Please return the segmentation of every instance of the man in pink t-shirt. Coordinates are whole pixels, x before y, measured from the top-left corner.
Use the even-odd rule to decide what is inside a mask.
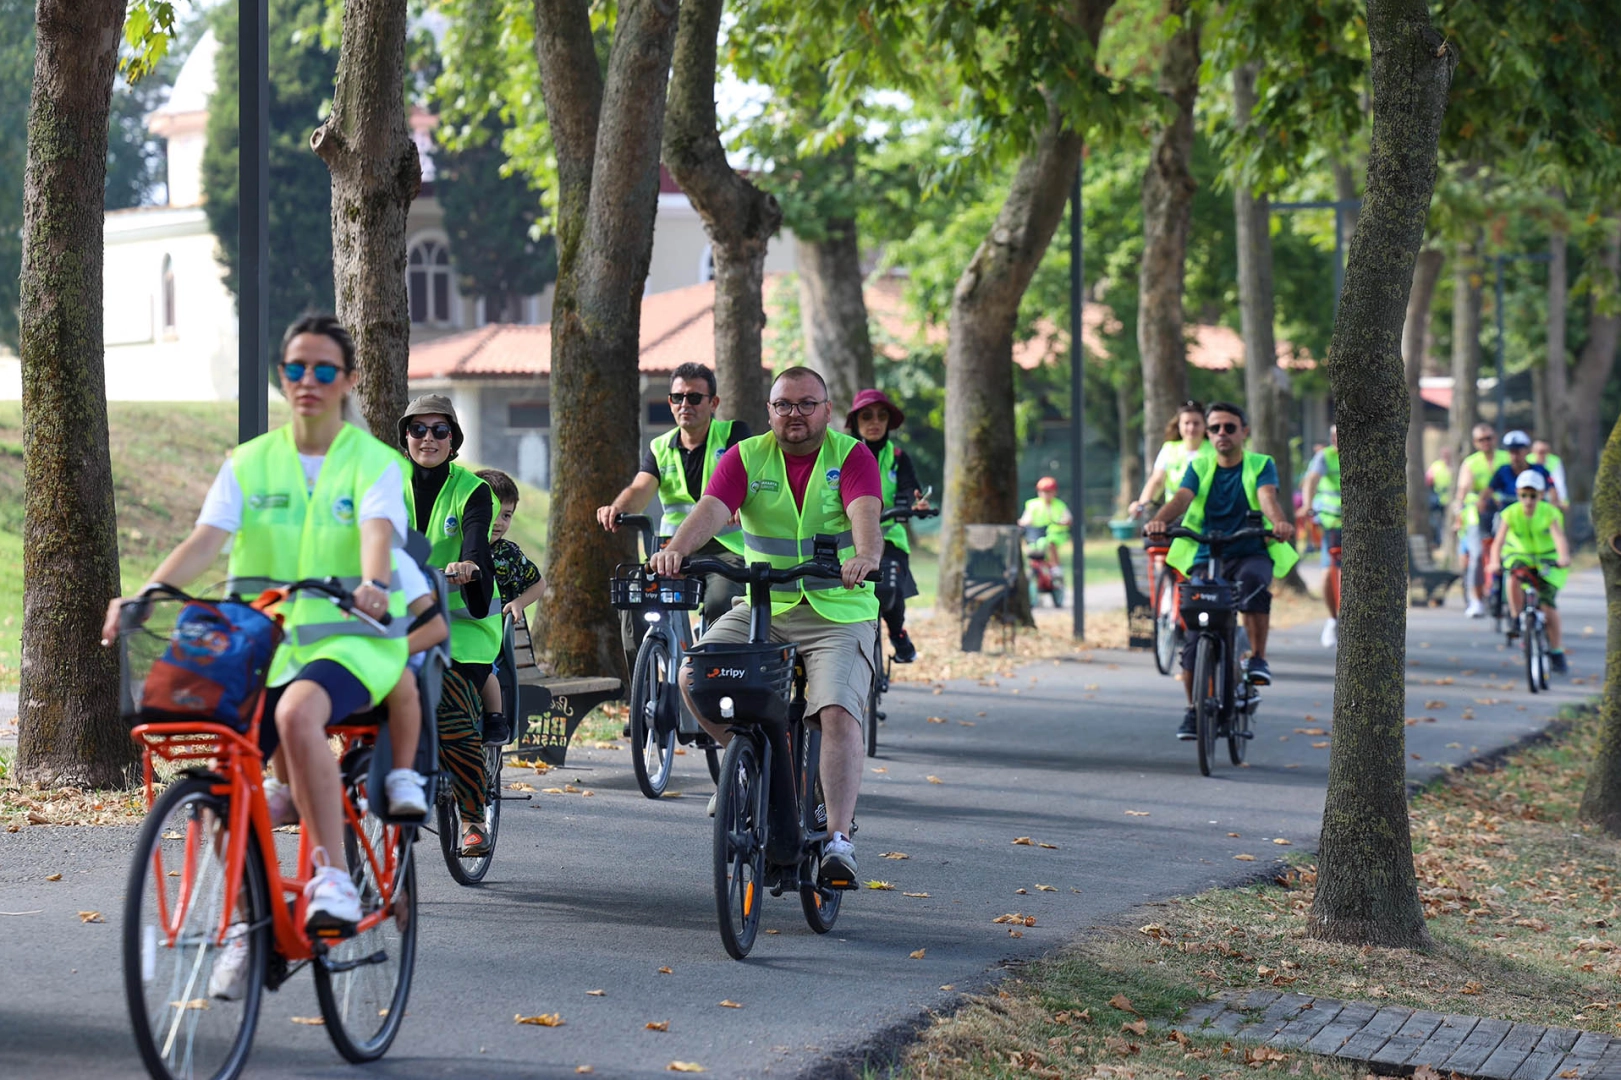
[[[877,621],[862,614],[866,602],[852,591],[868,589],[864,578],[878,568],[884,547],[880,521],[882,490],[877,460],[861,441],[827,429],[833,414],[824,380],[813,370],[794,367],[777,378],[770,395],[771,433],[746,440],[726,451],[712,473],[701,499],[666,547],[651,559],[651,568],[662,576],[679,574],[682,560],[700,548],[737,513],[745,536],[777,538],[787,514],[776,480],[749,475],[746,460],[775,470],[779,461],[799,515],[798,528],[841,533],[847,518],[850,553],[839,569],[844,588],[818,592],[818,601],[833,617],[824,616],[803,593],[797,603],[771,617],[771,640],[796,643],[806,669],[806,721],[822,731],[820,770],[830,836],[823,848],[820,877],[825,887],[855,887],[857,868],[850,834],[861,778],[864,749],[862,727],[870,691],[876,667]],[[749,606],[740,603],[712,624],[702,641],[740,643],[749,641]],[[844,459],[819,475],[815,468],[825,445]],[[703,721],[712,735],[724,743],[730,736],[725,728]],[[819,494],[807,511],[805,497],[814,479]],[[861,621],[837,621],[841,614]]]

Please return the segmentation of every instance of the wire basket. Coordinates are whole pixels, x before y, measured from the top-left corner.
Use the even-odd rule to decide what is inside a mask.
[[[610,597],[613,608],[624,610],[640,610],[648,607],[695,610],[702,606],[704,594],[703,578],[697,576],[678,578],[656,577],[650,578],[640,565],[618,566],[610,580]]]
[[[156,722],[194,722],[224,725],[242,733],[250,728],[281,633],[276,620],[244,604],[227,601],[200,600],[179,595],[155,594],[139,602],[144,608],[145,619],[126,617],[119,634],[121,715],[130,726]]]
[[[788,720],[797,649],[793,643],[716,643],[695,644],[687,653],[691,663],[691,697],[699,713],[714,723],[733,725],[784,723]]]

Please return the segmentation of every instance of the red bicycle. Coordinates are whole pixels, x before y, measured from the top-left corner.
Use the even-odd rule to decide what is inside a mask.
[[[361,896],[363,916],[351,938],[310,937],[305,932],[305,876],[282,874],[282,857],[263,790],[264,759],[259,742],[269,658],[248,676],[257,683],[245,723],[159,711],[142,702],[152,667],[182,635],[177,632],[180,613],[198,608],[229,620],[214,603],[159,587],[120,609],[121,707],[142,750],[147,815],[138,835],[126,891],[123,930],[124,983],[137,1046],[150,1075],[161,1080],[204,1077],[229,1080],[241,1073],[252,1045],[264,988],[276,989],[301,967],[311,966],[323,1023],[337,1050],[352,1063],[375,1060],[385,1053],[402,1025],[413,974],[417,937],[417,903],[414,872],[414,826],[379,817],[381,800],[370,799],[390,761],[387,734],[371,716],[329,726],[328,733],[341,747],[345,861]],[[262,614],[300,590],[319,593],[380,631],[381,626],[352,608],[352,597],[334,580],[307,580],[267,592],[249,606]],[[216,978],[216,965],[230,949],[246,974],[240,981]],[[294,866],[302,870],[312,863],[308,833],[300,831]]]
[[[1171,544],[1166,538],[1145,538],[1145,545],[1148,561],[1148,576],[1152,584],[1153,644],[1156,666],[1161,674],[1170,676],[1183,642],[1178,585],[1188,578],[1165,561]]]

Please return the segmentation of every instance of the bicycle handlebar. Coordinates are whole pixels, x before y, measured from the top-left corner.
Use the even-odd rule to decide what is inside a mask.
[[[353,594],[344,588],[337,578],[305,579],[266,591],[282,594],[273,603],[299,592],[318,592],[346,614],[353,616],[381,631],[392,622],[392,616],[385,612],[382,616],[375,618],[355,608]],[[139,628],[149,617],[153,597],[164,596],[183,602],[211,602],[168,585],[159,583],[150,586],[134,599],[121,604],[119,612],[119,631],[121,635]]]
[[[640,514],[628,514],[620,513],[615,515],[614,522],[616,527],[631,527],[637,529],[641,536],[645,552],[649,557],[658,550],[658,543],[654,524],[648,516]]]
[[[785,569],[769,569],[763,576],[765,581],[771,584],[788,584],[807,577],[834,579],[841,578],[841,570],[839,566],[812,561],[807,561]],[[741,584],[748,584],[751,580],[751,568],[747,566],[739,567],[717,559],[691,557],[682,560],[682,574],[715,574]],[[880,581],[879,571],[875,570],[867,574],[865,581]]]
[[[880,524],[896,521],[904,521],[914,518],[926,518],[938,516],[939,508],[932,507],[926,510],[919,510],[909,506],[896,506],[881,511]]]
[[[1225,534],[1204,534],[1178,525],[1167,529],[1162,535],[1170,539],[1186,538],[1215,549],[1243,540],[1257,538],[1278,539],[1269,528],[1259,527],[1244,528]]]

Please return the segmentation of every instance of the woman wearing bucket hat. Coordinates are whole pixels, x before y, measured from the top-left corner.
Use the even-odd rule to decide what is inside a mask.
[[[847,415],[847,431],[863,440],[878,461],[884,506],[912,505],[915,509],[926,510],[930,506],[922,494],[912,461],[894,440],[892,433],[904,423],[904,413],[879,389],[864,389],[857,394]],[[905,629],[905,600],[919,593],[909,567],[909,541],[904,523],[894,522],[886,527],[883,563],[897,566],[899,594],[892,606],[882,616],[888,628],[896,663],[912,663],[917,656],[916,648]]]
[[[489,537],[494,515],[494,500],[487,482],[454,461],[464,439],[452,402],[443,395],[427,394],[412,401],[398,423],[398,440],[413,465],[405,489],[407,508],[413,527],[427,537],[432,547],[427,563],[443,571],[453,588],[449,602],[452,672],[467,681],[471,693],[446,693],[443,700],[477,701],[502,645],[502,621]],[[493,710],[485,713],[481,730],[475,718],[462,709],[449,716],[442,707],[439,718],[441,754],[450,770],[464,826],[462,853],[469,856],[483,855],[491,846],[484,828],[483,743],[506,743],[511,734],[498,697]]]

